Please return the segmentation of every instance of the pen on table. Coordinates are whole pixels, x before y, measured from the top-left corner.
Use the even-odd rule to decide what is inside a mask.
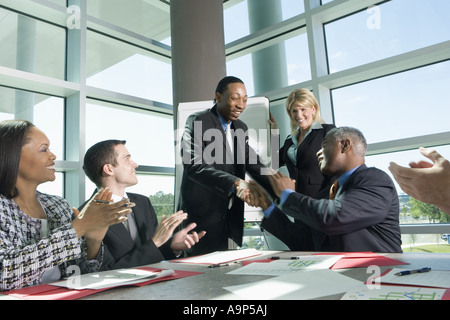
[[[209,265],[208,268],[213,268],[225,266],[229,266],[229,263],[224,263],[226,264],[217,264]]]
[[[111,202],[106,200],[101,200],[95,199],[92,201],[96,203],[101,203],[108,204]]]
[[[289,258],[284,258],[286,259],[297,260],[301,258],[298,256],[293,256]],[[275,260],[282,259],[284,259],[278,256],[273,256],[269,258]]]
[[[431,271],[431,268],[427,267],[424,268],[423,268],[412,270],[407,270],[396,273],[395,274],[395,275],[400,276],[412,274],[418,273],[422,273]]]
[[[106,200],[102,200],[94,199],[93,202],[98,203],[107,204],[111,204],[112,202]],[[124,204],[120,206],[123,207],[133,207],[133,205],[129,203],[124,203]]]

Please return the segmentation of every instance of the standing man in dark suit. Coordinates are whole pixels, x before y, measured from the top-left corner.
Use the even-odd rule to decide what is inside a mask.
[[[180,193],[179,208],[188,213],[187,223],[193,222],[197,223],[199,229],[207,232],[204,239],[191,250],[190,255],[204,254],[215,251],[228,249],[228,238],[232,239],[237,245],[242,246],[244,211],[244,202],[235,195],[239,185],[245,184],[245,177],[246,171],[264,187],[270,189],[270,182],[267,176],[261,175],[264,166],[256,153],[248,144],[248,129],[246,124],[238,119],[246,107],[248,97],[244,83],[236,77],[225,77],[217,85],[215,96],[215,104],[213,108],[190,115],[187,120],[181,143],[181,156],[184,168]],[[228,131],[233,141],[226,142]]]
[[[105,250],[101,270],[105,270],[134,267],[158,262],[167,259],[173,259],[179,256],[183,251],[193,246],[203,237],[204,233],[189,232],[197,226],[195,224],[191,224],[173,236],[173,232],[188,215],[180,211],[168,217],[163,217],[159,225],[156,214],[148,197],[138,194],[124,192],[127,187],[137,184],[136,170],[138,166],[132,159],[125,145],[125,141],[119,140],[106,140],[93,145],[86,153],[83,168],[87,176],[95,183],[98,188],[102,187],[107,188],[113,193],[112,200],[115,202],[127,197],[135,205],[124,223],[115,225],[109,228],[103,240]]]
[[[402,252],[401,245],[401,237],[399,225],[399,208],[398,195],[392,180],[386,173],[376,168],[369,168],[365,165],[366,141],[361,132],[353,128],[341,127],[330,131],[326,136],[323,142],[322,149],[317,154],[321,171],[326,174],[339,177],[330,190],[330,194],[321,194],[317,200],[294,191],[295,182],[281,173],[277,173],[270,179],[275,193],[280,196],[281,210],[274,206],[268,199],[265,192],[261,190],[245,195],[249,204],[261,206],[264,210],[266,217],[263,222],[264,228],[280,239],[292,250],[335,251],[345,251]],[[284,214],[298,219],[302,224],[293,224]]]

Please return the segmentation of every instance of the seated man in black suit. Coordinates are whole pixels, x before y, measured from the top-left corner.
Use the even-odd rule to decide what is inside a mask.
[[[278,171],[270,179],[274,191],[280,198],[281,210],[270,202],[265,191],[252,182],[245,195],[245,199],[251,206],[262,206],[265,216],[261,226],[283,241],[291,250],[306,251],[322,251],[341,252],[362,251],[385,252],[402,252],[399,222],[399,207],[398,196],[392,180],[386,173],[376,168],[369,168],[365,165],[366,141],[361,132],[353,128],[343,127],[330,130],[324,139],[321,150],[317,154],[321,171],[326,174],[338,177],[337,193],[331,190],[323,190],[316,199],[295,192],[295,182]],[[300,225],[293,224],[285,214],[301,221]]]
[[[167,259],[173,259],[180,255],[182,251],[191,248],[202,238],[205,232],[189,232],[197,226],[193,223],[173,235],[173,232],[187,216],[183,211],[179,211],[169,217],[163,217],[159,225],[156,214],[148,197],[133,193],[126,193],[125,188],[137,184],[136,169],[138,165],[133,161],[125,145],[125,141],[117,140],[106,140],[93,145],[85,154],[83,168],[89,179],[95,183],[98,188],[102,187],[110,189],[113,194],[113,202],[118,201],[126,197],[135,204],[125,222],[113,226],[108,229],[103,241],[105,249],[101,270],[105,270],[134,267],[158,262]]]

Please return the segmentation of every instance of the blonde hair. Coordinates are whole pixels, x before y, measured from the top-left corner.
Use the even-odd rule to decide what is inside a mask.
[[[314,122],[324,123],[322,116],[321,118],[320,108],[317,100],[309,89],[301,88],[290,93],[286,101],[286,110],[289,117],[290,121],[291,130],[292,134],[296,133],[298,128],[296,122],[291,119],[290,113],[295,104],[298,104],[305,108],[310,108],[315,107],[316,111],[314,118]]]

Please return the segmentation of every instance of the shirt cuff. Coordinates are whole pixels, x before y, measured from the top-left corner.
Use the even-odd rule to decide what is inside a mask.
[[[275,208],[275,206],[272,202],[271,207],[270,205],[267,209],[263,210],[263,213],[266,218],[270,218],[269,217],[272,213]]]
[[[286,190],[282,191],[280,198],[280,205],[283,205],[285,201],[286,201],[290,194],[294,193],[295,191],[291,189],[284,189]]]

